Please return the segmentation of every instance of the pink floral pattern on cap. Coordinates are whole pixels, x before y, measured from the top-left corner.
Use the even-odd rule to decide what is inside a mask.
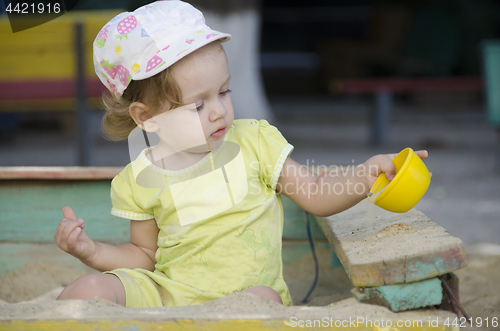
[[[232,35],[213,30],[207,25],[201,12],[188,3],[181,1],[156,1],[151,4],[143,6],[132,12],[124,12],[111,19],[99,32],[93,43],[95,71],[102,83],[113,93],[120,97],[132,80],[140,80],[149,78],[170,66],[180,59],[214,40],[228,41]]]

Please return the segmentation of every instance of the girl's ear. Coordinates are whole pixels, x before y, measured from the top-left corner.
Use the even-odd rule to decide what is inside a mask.
[[[136,124],[143,130],[149,132],[155,132],[159,129],[157,124],[155,120],[149,114],[147,105],[140,102],[135,102],[130,105],[129,109],[130,115]]]

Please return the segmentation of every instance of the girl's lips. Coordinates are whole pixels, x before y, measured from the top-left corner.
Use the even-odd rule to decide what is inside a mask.
[[[223,129],[220,129],[212,134],[211,135],[212,138],[219,138],[223,136],[224,136],[225,132],[226,132],[225,128],[221,128]]]

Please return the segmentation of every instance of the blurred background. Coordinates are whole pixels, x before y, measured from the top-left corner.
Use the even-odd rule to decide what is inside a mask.
[[[500,244],[500,140],[498,130],[500,123],[500,53],[498,44],[500,35],[500,2],[495,0],[306,0],[197,0],[189,2],[204,12],[209,27],[233,34],[233,38],[226,46],[232,77],[233,101],[237,118],[266,118],[296,147],[291,157],[300,163],[310,165],[357,165],[377,153],[395,153],[407,147],[429,150],[430,156],[426,163],[433,176],[429,190],[417,207],[437,223],[468,244],[486,242]],[[112,142],[105,140],[100,131],[99,97],[102,87],[97,85],[91,57],[91,44],[102,26],[118,12],[134,9],[151,1],[109,1],[81,0],[74,10],[49,23],[13,34],[3,7],[0,29],[0,166],[124,166],[130,162],[126,141]],[[78,85],[78,39],[74,32],[75,22],[82,22],[83,30],[80,44],[84,46],[81,76],[87,80],[86,85]],[[85,94],[78,97],[76,86],[85,86]],[[43,61],[31,70],[28,63]]]

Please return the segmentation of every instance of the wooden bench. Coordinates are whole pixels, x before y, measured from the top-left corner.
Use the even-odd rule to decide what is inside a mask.
[[[102,10],[98,11],[71,11],[56,19],[30,29],[16,33],[12,33],[8,17],[0,18],[0,37],[2,44],[0,51],[0,112],[26,110],[33,111],[50,109],[54,110],[73,111],[77,97],[77,83],[80,77],[84,79],[88,98],[94,98],[90,101],[98,101],[105,88],[96,76],[92,56],[92,48],[93,42],[99,31],[110,18],[117,14],[121,10]],[[81,32],[77,31],[77,25],[81,25]]]
[[[467,266],[468,262],[462,241],[455,237],[417,210],[413,209],[402,214],[388,212],[370,203],[366,199],[355,206],[341,213],[326,218],[316,217],[317,221],[344,267],[353,285],[359,288],[355,293],[359,300],[371,302],[382,303],[394,311],[398,311],[440,304],[443,299],[442,283],[434,277],[447,274]]]
[[[27,30],[13,33],[7,17],[0,18],[0,39],[2,43],[0,50],[0,112],[75,111],[80,165],[90,165],[93,161],[92,131],[88,123],[93,115],[88,109],[99,109],[102,94],[106,89],[96,76],[92,56],[92,44],[99,31],[109,19],[122,10],[102,10],[98,11],[71,11],[51,21]]]
[[[479,92],[484,90],[482,77],[474,76],[464,76],[462,77],[438,77],[416,78],[377,78],[369,79],[337,80],[332,81],[330,85],[330,91],[333,93],[350,93],[371,94],[375,96],[375,106],[372,113],[370,143],[374,145],[380,145],[386,142],[390,131],[390,127],[393,99],[393,94],[398,93],[421,92]]]

